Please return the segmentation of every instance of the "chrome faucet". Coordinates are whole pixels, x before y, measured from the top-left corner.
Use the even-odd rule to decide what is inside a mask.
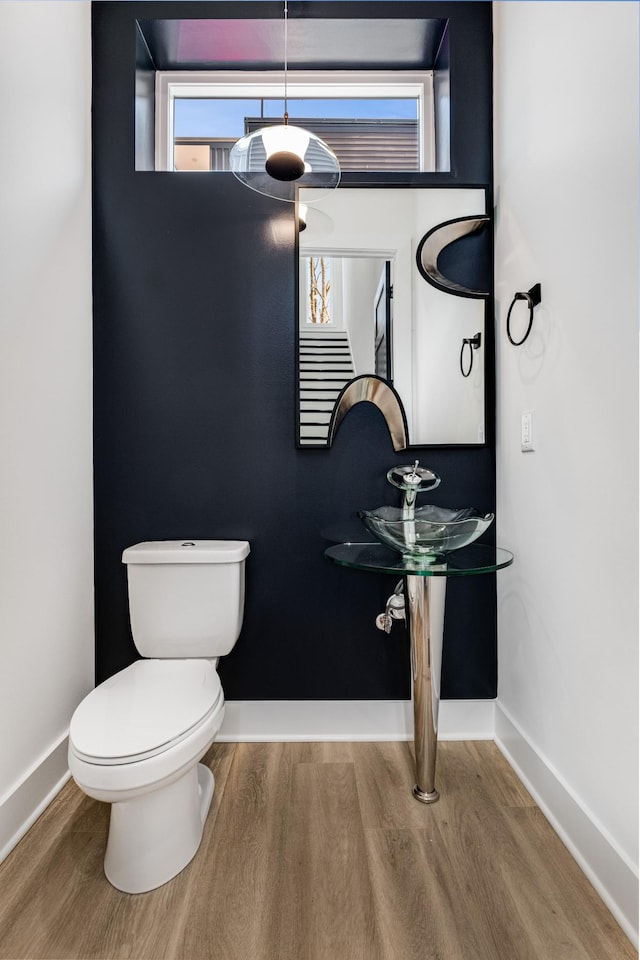
[[[403,519],[413,519],[416,498],[418,493],[434,489],[441,483],[440,477],[428,468],[419,467],[419,460],[415,460],[413,465],[400,466],[392,468],[387,472],[387,478],[390,483],[403,491]]]

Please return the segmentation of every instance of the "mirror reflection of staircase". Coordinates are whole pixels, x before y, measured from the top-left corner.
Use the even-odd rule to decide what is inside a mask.
[[[314,445],[326,443],[332,411],[340,391],[356,375],[347,331],[306,330],[300,332],[299,345],[300,445]]]

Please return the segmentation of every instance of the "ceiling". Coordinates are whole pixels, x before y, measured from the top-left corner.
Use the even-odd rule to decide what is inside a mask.
[[[434,68],[447,23],[446,19],[334,19],[288,18],[288,60],[290,69],[307,70],[349,69],[372,70],[430,70]],[[282,68],[284,59],[284,24],[282,19],[140,19],[138,25],[156,70],[270,70]]]

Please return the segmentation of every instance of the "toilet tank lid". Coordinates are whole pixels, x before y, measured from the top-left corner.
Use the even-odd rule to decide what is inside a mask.
[[[121,558],[124,564],[165,564],[188,563],[230,563],[243,561],[250,552],[249,542],[242,540],[185,540],[148,541],[136,544],[125,549]]]

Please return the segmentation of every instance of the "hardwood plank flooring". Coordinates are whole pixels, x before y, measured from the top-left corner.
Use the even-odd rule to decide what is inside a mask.
[[[364,831],[360,816],[357,787],[353,763],[300,763],[295,768],[291,786],[290,813],[280,862],[282,878],[280,894],[276,909],[280,916],[275,935],[264,947],[264,958],[276,957],[281,960],[332,960],[343,955],[355,960],[383,960],[376,928],[375,908],[367,861]]]
[[[438,778],[441,801],[425,807],[412,798],[413,760],[409,743],[356,743],[214,744],[205,759],[217,779],[214,799],[198,855],[180,875],[157,890],[134,897],[109,886],[102,869],[110,808],[86,797],[70,781],[0,868],[0,960],[415,960],[630,960],[638,955],[493,743],[487,742],[445,742],[439,745]]]

